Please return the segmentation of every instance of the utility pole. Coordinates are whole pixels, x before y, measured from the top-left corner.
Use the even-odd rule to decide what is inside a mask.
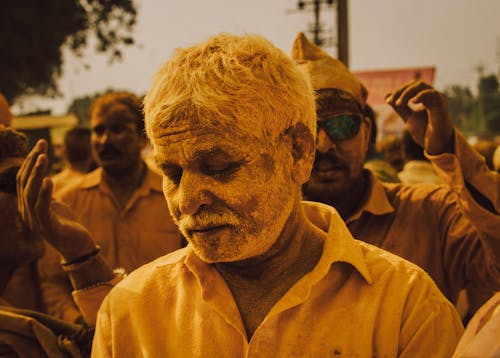
[[[349,53],[348,22],[348,0],[337,0],[337,34],[338,40],[337,44],[338,50],[338,59],[342,62],[349,68]]]
[[[337,39],[336,43],[337,47],[337,58],[347,66],[349,63],[348,34],[348,0],[336,0],[336,11]],[[314,17],[314,23],[310,25],[310,32],[313,36],[313,42],[319,46],[327,46],[331,39],[330,37],[323,37],[324,30],[320,20],[321,5],[325,4],[329,7],[333,6],[335,0],[310,0],[308,1],[298,1],[297,5],[299,11],[304,9],[308,6],[312,6]]]

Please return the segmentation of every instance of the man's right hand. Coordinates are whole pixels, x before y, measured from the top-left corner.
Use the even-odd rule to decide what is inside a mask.
[[[48,160],[47,153],[48,145],[45,140],[39,140],[22,164],[17,176],[17,188],[18,210],[24,224],[33,232],[42,235],[48,243],[54,247],[60,254],[64,261],[72,261],[77,258],[87,255],[95,250],[95,245],[88,230],[78,222],[76,216],[69,207],[62,203],[52,200],[52,193],[53,185],[50,178],[45,178],[48,166]]]

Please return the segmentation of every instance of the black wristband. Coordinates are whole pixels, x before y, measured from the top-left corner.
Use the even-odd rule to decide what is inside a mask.
[[[97,255],[100,251],[100,246],[98,245],[96,245],[93,251],[87,254],[76,258],[70,261],[61,261],[61,265],[63,266],[67,266],[84,262],[92,257]]]

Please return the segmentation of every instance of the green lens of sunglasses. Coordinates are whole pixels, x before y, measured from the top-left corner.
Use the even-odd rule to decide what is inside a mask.
[[[356,114],[344,114],[338,116],[332,117],[318,123],[318,126],[324,129],[328,136],[333,140],[342,140],[349,139],[355,136],[359,131],[360,126],[361,122],[361,116]]]

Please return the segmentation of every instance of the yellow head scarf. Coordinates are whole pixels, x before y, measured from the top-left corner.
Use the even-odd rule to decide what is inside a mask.
[[[367,90],[357,78],[349,71],[345,65],[336,59],[331,57],[318,46],[308,41],[303,33],[299,33],[294,42],[292,49],[292,58],[307,72],[310,77],[312,85],[315,90],[324,89],[336,89],[344,91],[348,93],[354,97],[363,108],[366,104]]]

